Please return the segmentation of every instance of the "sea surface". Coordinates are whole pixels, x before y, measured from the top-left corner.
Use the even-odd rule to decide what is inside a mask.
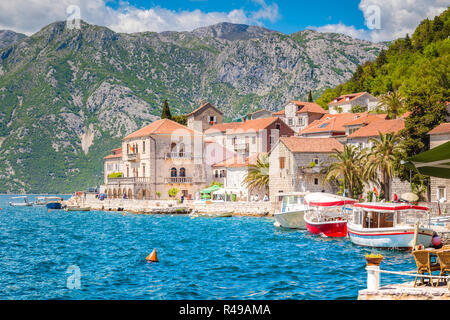
[[[275,228],[271,218],[192,218],[188,216],[139,215],[120,212],[66,212],[62,210],[48,211],[45,207],[39,206],[24,208],[8,206],[11,196],[0,195],[0,299],[166,299],[177,300],[188,299],[199,300],[222,299],[226,300],[243,299],[272,300],[276,299],[317,300],[357,299],[358,291],[366,288],[365,253],[382,253],[385,257],[381,265],[382,269],[400,271],[415,270],[415,265],[411,254],[406,252],[368,249],[355,246],[347,239],[331,239],[310,235],[305,231],[288,231]],[[410,281],[411,279],[393,275],[381,274],[381,285]],[[145,259],[155,247],[160,263],[148,263]]]

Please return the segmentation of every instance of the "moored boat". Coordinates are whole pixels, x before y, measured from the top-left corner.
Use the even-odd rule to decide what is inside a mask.
[[[291,193],[280,194],[276,195],[282,198],[281,206],[279,211],[275,212],[274,216],[276,220],[274,224],[276,227],[280,227],[290,229],[306,229],[306,226],[304,218],[305,213],[308,208],[305,204],[304,199],[308,193],[302,192],[295,192]]]
[[[318,235],[322,235],[328,237],[347,237],[347,212],[351,210],[352,205],[358,201],[356,200],[331,194],[321,193],[312,193],[304,197],[305,201],[309,208],[309,209],[305,215],[305,221],[306,227],[311,234]]]
[[[45,197],[37,197],[34,203],[36,205],[46,205],[47,203],[47,198]]]
[[[191,214],[190,216],[195,217],[199,217],[218,218],[231,217],[233,216],[233,212],[224,211],[222,212],[216,212],[204,213],[196,212]]]
[[[32,204],[34,203],[30,202],[27,196],[19,196],[17,197],[12,197],[12,200],[17,199],[21,199],[24,201],[20,202],[9,202],[10,207],[11,206],[22,207],[26,207],[34,205]]]
[[[359,203],[355,205],[352,222],[348,224],[348,233],[352,243],[362,246],[379,248],[396,249],[403,249],[410,250],[416,245],[420,244],[426,247],[431,247],[433,232],[429,225],[429,207],[413,205],[406,203]]]
[[[71,206],[67,206],[66,210],[69,211],[79,211],[81,212],[90,211],[90,208],[89,207],[85,207]]]
[[[47,202],[46,207],[48,209],[55,209],[57,210],[62,209],[62,203],[63,199],[60,197],[46,197]]]

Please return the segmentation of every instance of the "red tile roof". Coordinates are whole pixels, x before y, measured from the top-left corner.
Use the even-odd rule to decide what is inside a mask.
[[[281,115],[285,115],[285,109],[281,110],[277,112],[272,113],[273,116]]]
[[[248,167],[250,165],[255,164],[258,158],[258,156],[261,156],[265,153],[259,153],[249,156],[244,159],[241,157],[236,155],[222,162],[221,162],[214,165],[212,166],[218,168],[220,167],[231,168]]]
[[[227,133],[251,132],[258,132],[265,129],[275,122],[280,120],[276,117],[271,117],[269,118],[264,118],[252,120],[248,120],[240,124],[240,125],[230,129],[231,130],[227,130]]]
[[[406,118],[408,117],[413,113],[410,111],[406,112],[399,118],[407,119]]]
[[[348,103],[357,98],[368,92],[361,92],[359,93],[349,94],[343,95],[332,100],[329,104],[329,106],[336,106],[341,104]],[[348,101],[345,99],[349,98],[349,100]],[[334,101],[337,100],[337,102]]]
[[[299,107],[301,107],[303,108],[296,112],[298,113],[313,113],[326,114],[329,113],[325,110],[319,105],[313,102],[308,102],[294,101],[290,101]]]
[[[166,134],[172,134],[176,131],[180,131],[180,133],[190,134],[194,134],[194,131],[185,126],[171,120],[167,119],[162,119],[157,121],[156,121],[145,127],[123,138],[123,140],[138,138],[154,134],[156,135],[161,134],[161,135]]]
[[[450,133],[450,123],[443,123],[441,124],[432,130],[427,134],[431,135],[444,134]]]
[[[291,152],[296,153],[331,153],[335,150],[342,151],[344,147],[337,139],[333,138],[312,138],[290,137],[283,137],[279,139]]]
[[[373,137],[377,137],[380,132],[384,134],[389,133],[397,133],[405,128],[405,120],[400,118],[393,120],[384,120],[373,122],[364,127],[361,128],[347,137],[350,138],[358,138]]]
[[[234,122],[230,123],[227,123],[217,124],[205,131],[205,134],[208,134],[220,132],[225,132],[228,130],[233,129],[242,125],[242,122]]]
[[[122,148],[112,149],[112,154],[105,157],[104,158],[105,160],[112,159],[117,159],[122,158]]]
[[[388,114],[373,114],[366,112],[367,113],[359,114],[359,117],[354,120],[349,122],[344,125],[345,126],[361,125],[368,124],[375,121],[384,120],[388,120],[389,118]]]
[[[340,114],[328,114],[324,115],[321,119],[313,122],[299,133],[302,135],[303,134],[324,133],[329,132],[333,134],[345,134],[346,130],[345,126],[346,124],[356,120],[365,115],[366,113],[344,113]]]

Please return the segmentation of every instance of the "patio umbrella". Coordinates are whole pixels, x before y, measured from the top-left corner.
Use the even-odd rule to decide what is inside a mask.
[[[422,153],[413,157],[409,158],[405,165],[412,169],[416,169],[423,175],[447,179],[450,179],[450,141],[437,147]]]
[[[402,194],[400,198],[403,200],[410,202],[414,202],[419,200],[419,198],[416,194],[412,193],[406,193]]]

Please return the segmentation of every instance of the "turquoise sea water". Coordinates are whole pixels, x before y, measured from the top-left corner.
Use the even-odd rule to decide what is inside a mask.
[[[0,299],[192,299],[196,300],[223,299],[253,299],[262,300],[285,299],[356,299],[359,290],[366,288],[365,253],[380,252],[385,256],[381,269],[403,271],[416,269],[411,254],[406,252],[369,250],[352,245],[348,239],[326,239],[310,235],[305,231],[284,231],[273,227],[274,220],[269,218],[191,218],[187,216],[137,215],[109,212],[69,212],[55,210],[50,212],[44,207],[19,208],[8,206],[11,196],[0,196]],[[80,271],[80,289],[69,289],[74,274],[68,266],[76,266]],[[382,274],[381,285],[412,280],[408,278]],[[156,247],[160,263],[149,263],[144,259]]]

